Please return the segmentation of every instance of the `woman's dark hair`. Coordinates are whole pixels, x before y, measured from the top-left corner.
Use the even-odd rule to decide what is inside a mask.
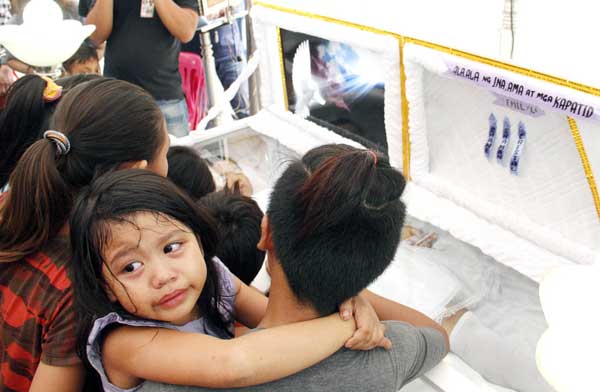
[[[87,74],[79,74],[63,77],[57,80],[56,79],[56,84],[62,86],[65,92],[80,84],[94,80],[100,79],[104,77],[97,74]]]
[[[74,291],[75,314],[78,318],[78,353],[82,358],[86,358],[85,352],[86,342],[94,320],[111,312],[116,312],[126,318],[136,318],[117,303],[111,302],[105,291],[106,285],[102,272],[105,251],[111,240],[111,224],[125,222],[134,224],[133,219],[136,213],[151,212],[159,218],[174,219],[192,230],[202,247],[207,268],[207,279],[199,299],[200,311],[206,321],[220,328],[226,335],[230,336],[226,326],[231,320],[217,310],[221,295],[220,281],[213,259],[219,238],[215,223],[210,213],[168,180],[147,170],[127,169],[108,173],[100,177],[82,191],[76,201],[70,221],[70,230],[73,260],[69,267]]]
[[[51,140],[41,139],[32,144],[23,155],[9,178],[10,189],[0,209],[0,262],[16,261],[36,251],[56,235],[65,223],[71,210],[73,197],[96,177],[104,173],[117,168],[124,163],[145,160],[152,162],[166,138],[163,116],[153,97],[141,88],[127,82],[104,78],[78,85],[62,97],[50,122],[50,128],[66,135],[70,141],[70,151],[64,155],[58,154],[56,145]]]
[[[330,314],[345,300],[357,294],[382,273],[393,259],[400,240],[400,235],[405,216],[405,207],[400,198],[405,186],[405,180],[401,173],[390,166],[388,159],[379,152],[359,149],[346,145],[325,145],[309,151],[302,159],[291,164],[275,183],[267,213],[273,235],[275,253],[285,273],[291,288],[298,299],[313,306],[321,315]]]
[[[50,117],[57,105],[57,101],[45,102],[43,98],[43,92],[46,86],[46,81],[37,75],[26,75],[15,82],[9,89],[7,96],[7,104],[0,114],[0,190],[8,183],[9,176],[14,169],[19,159],[28,147],[41,137],[42,133],[48,129]]]
[[[167,156],[169,166],[168,177],[178,186],[185,191],[195,200],[197,200],[206,195],[215,191],[216,188],[214,180],[207,163],[193,148],[185,146],[174,146],[169,149]]]

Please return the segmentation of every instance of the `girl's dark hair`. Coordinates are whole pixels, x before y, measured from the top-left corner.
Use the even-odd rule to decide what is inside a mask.
[[[169,149],[167,156],[169,166],[168,177],[178,186],[185,191],[195,200],[197,200],[206,195],[215,191],[216,188],[214,180],[207,163],[193,148],[185,146],[174,146]]]
[[[359,149],[346,145],[325,145],[309,151],[301,160],[291,164],[277,181],[272,192],[267,214],[272,229],[275,253],[285,273],[291,288],[298,299],[311,305],[322,315],[333,313],[343,301],[357,294],[382,273],[392,260],[400,240],[400,234],[405,216],[405,207],[400,198],[406,183],[401,173],[390,166],[388,159],[379,152]]]
[[[117,303],[111,302],[105,292],[106,284],[102,272],[105,250],[111,240],[111,223],[131,222],[134,215],[140,212],[151,212],[159,218],[173,218],[193,231],[202,247],[207,268],[207,279],[198,302],[201,313],[206,321],[220,328],[226,335],[230,336],[226,326],[231,320],[217,310],[221,299],[221,291],[220,281],[213,259],[219,238],[215,223],[210,213],[168,180],[147,170],[129,169],[113,172],[103,175],[82,191],[76,201],[70,221],[70,230],[73,260],[70,266],[71,277],[74,291],[74,302],[78,328],[78,353],[81,358],[86,358],[85,352],[86,342],[94,320],[111,312],[116,312],[127,318],[136,318]]]
[[[41,139],[32,144],[20,159],[10,177],[10,190],[0,209],[0,262],[16,261],[36,251],[56,235],[65,223],[71,210],[73,198],[83,186],[88,185],[95,177],[117,168],[123,163],[143,160],[152,161],[166,137],[163,116],[153,97],[141,88],[127,82],[102,77],[75,87],[62,97],[48,128],[64,133],[70,141],[71,149],[67,155],[58,155],[56,146],[51,140]]]
[[[26,75],[15,82],[9,89],[7,96],[7,104],[0,114],[0,190],[7,184],[11,173],[14,169],[19,159],[30,145],[41,137],[42,133],[48,129],[50,117],[57,105],[57,101],[45,102],[43,98],[43,93],[47,82],[37,75]]]

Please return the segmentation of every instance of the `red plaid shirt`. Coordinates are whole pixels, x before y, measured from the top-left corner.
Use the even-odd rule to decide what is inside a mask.
[[[0,263],[0,391],[28,391],[33,377],[40,361],[53,366],[67,366],[80,363],[75,351],[76,338],[75,331],[75,321],[72,306],[72,298],[71,283],[67,275],[66,265],[71,259],[69,244],[67,238],[57,238],[49,243],[42,251],[17,262]]]

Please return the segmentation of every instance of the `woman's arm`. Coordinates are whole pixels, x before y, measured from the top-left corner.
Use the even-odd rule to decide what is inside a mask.
[[[53,366],[40,362],[33,378],[29,391],[32,392],[80,392],[83,386],[85,377],[85,370],[82,364],[71,366]]]
[[[261,330],[230,340],[222,340],[203,334],[182,332],[158,328],[134,327],[124,326],[113,331],[106,337],[102,351],[103,361],[111,382],[122,388],[130,388],[144,379],[167,383],[211,387],[239,387],[259,384],[289,376],[315,364],[337,351],[354,332],[355,324],[353,320],[344,321],[335,313],[328,317]]]

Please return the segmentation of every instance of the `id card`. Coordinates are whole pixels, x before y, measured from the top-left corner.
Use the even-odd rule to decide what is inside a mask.
[[[145,18],[152,18],[154,15],[154,11],[155,7],[154,0],[141,0],[140,17]]]

